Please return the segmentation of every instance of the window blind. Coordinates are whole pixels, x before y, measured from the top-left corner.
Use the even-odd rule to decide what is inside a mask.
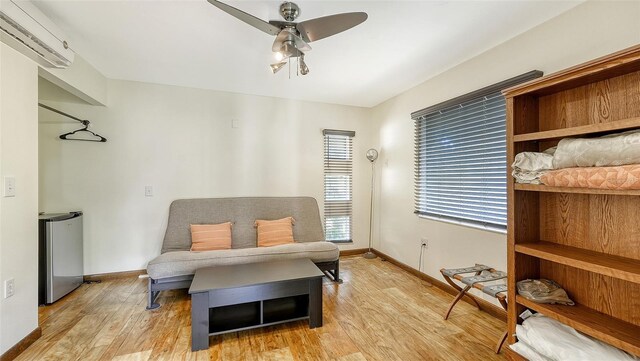
[[[352,140],[355,135],[353,131],[329,130],[323,130],[324,138],[324,205],[325,237],[327,241],[342,242],[352,241]]]
[[[540,76],[542,72],[534,71],[518,77],[423,110],[412,114],[415,124],[415,213],[429,217],[493,229],[506,229],[507,208],[506,191],[507,174],[506,153],[506,104],[500,90]]]

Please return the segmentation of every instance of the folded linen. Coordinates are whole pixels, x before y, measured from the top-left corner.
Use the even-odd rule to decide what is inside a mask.
[[[540,182],[548,186],[561,187],[573,187],[597,189],[622,190],[636,190],[640,189],[640,164],[619,166],[603,167],[569,168],[554,170],[548,172],[540,176]]]
[[[556,148],[551,148],[543,152],[522,152],[517,154],[514,159],[512,175],[518,183],[540,184],[540,177],[549,170],[553,168],[553,154]]]
[[[516,328],[516,333],[518,340],[523,342],[532,348],[539,354],[551,360],[580,360],[587,361],[614,360],[637,361],[638,359],[614,347],[595,339],[580,333],[574,329],[555,320],[540,314],[536,314],[526,319],[521,326]]]
[[[550,360],[537,352],[529,345],[522,341],[519,341],[509,346],[510,348],[525,358],[529,361],[548,361]],[[523,327],[518,325],[517,327]]]
[[[640,130],[634,130],[626,132],[608,135],[603,137],[586,139],[582,138],[567,138],[560,140],[553,158],[553,168],[557,169],[574,167],[613,166],[633,164],[640,164]]]

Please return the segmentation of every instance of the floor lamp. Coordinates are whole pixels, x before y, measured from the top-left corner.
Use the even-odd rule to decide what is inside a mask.
[[[372,148],[366,151],[366,155],[367,159],[371,162],[372,169],[371,176],[371,184],[370,207],[370,218],[369,241],[368,250],[363,257],[367,259],[373,259],[377,257],[371,250],[372,243],[373,213],[374,196],[375,176],[375,162],[378,157],[378,151]]]

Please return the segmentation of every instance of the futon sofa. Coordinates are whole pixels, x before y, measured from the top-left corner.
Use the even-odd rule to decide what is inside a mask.
[[[160,255],[148,263],[148,310],[160,307],[155,301],[160,291],[174,289],[189,288],[196,270],[205,267],[242,264],[289,259],[308,258],[336,282],[341,282],[339,276],[339,249],[334,243],[324,241],[324,234],[316,199],[309,197],[240,197],[234,198],[184,199],[173,201],[170,207],[167,227]],[[191,243],[190,224],[216,224],[232,221],[232,249],[196,252],[190,251]],[[293,231],[295,243],[268,247],[257,247],[256,229],[254,225],[257,219],[272,220],[290,216],[295,219]]]

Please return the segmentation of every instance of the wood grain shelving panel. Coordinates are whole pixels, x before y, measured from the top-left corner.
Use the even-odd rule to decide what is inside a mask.
[[[543,185],[533,184],[529,184],[515,183],[514,188],[516,190],[525,191],[542,192],[565,193],[590,194],[609,195],[617,195],[636,196],[640,196],[640,190],[613,190],[601,189],[581,188],[559,187],[552,187]]]
[[[587,135],[597,133],[601,133],[620,130],[626,130],[640,127],[640,117],[634,117],[632,118],[626,119],[605,123],[592,124],[588,125],[552,130],[514,135],[513,140],[515,142],[520,142],[538,140],[562,138],[566,137],[582,135]]]
[[[507,97],[514,97],[531,94],[542,95],[558,92],[563,90],[581,86],[608,79],[640,70],[640,45],[636,45],[612,54],[607,55],[579,65],[562,70],[511,88],[505,89],[502,93]]]
[[[582,249],[554,243],[541,241],[542,242],[516,244],[515,247],[516,252],[577,268],[596,273],[632,282],[636,283],[640,283],[640,261],[633,259]]]
[[[508,343],[512,344],[519,314],[527,307],[543,313],[583,332],[624,350],[640,356],[640,308],[638,303],[640,291],[640,222],[638,216],[640,190],[609,190],[578,188],[550,187],[542,185],[518,184],[510,180],[507,185],[508,205],[508,269],[509,276]],[[507,160],[512,161],[518,152],[539,151],[555,145],[564,137],[595,136],[633,129],[640,129],[640,44],[618,52],[532,81],[503,91],[507,106]],[[574,307],[537,304],[517,296],[516,281],[528,278],[551,278],[563,285],[578,304]],[[551,240],[555,243],[545,243],[540,240]]]
[[[581,305],[577,304],[573,306],[542,304],[535,303],[519,295],[515,297],[517,303],[561,322],[582,332],[635,355],[640,355],[640,327],[630,323],[623,321]]]

